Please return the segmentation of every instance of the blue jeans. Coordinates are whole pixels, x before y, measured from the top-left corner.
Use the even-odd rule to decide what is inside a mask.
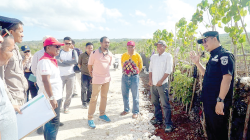
[[[138,89],[139,83],[139,78],[138,74],[136,75],[131,76],[123,75],[122,78],[122,84],[121,86],[123,98],[124,106],[124,111],[129,112],[130,108],[129,107],[129,90],[130,88],[132,93],[133,99],[133,106],[132,113],[134,114],[138,114],[139,112],[139,93]]]
[[[56,140],[56,137],[58,132],[60,121],[60,110],[62,99],[59,99],[58,101],[57,99],[58,107],[54,109],[55,113],[56,113],[56,117],[54,118],[44,125],[44,139],[47,140]]]
[[[165,124],[169,124],[172,125],[171,116],[171,107],[169,102],[168,87],[168,83],[166,83],[159,87],[155,86],[154,85],[150,87],[151,93],[151,101],[153,104],[155,108],[155,112],[154,113],[155,117],[158,121],[162,121],[163,117],[162,115],[161,104],[162,104],[164,116],[165,122]]]
[[[85,104],[89,103],[91,97],[92,91],[92,85],[91,83],[92,77],[91,77],[87,75],[82,74],[81,79],[81,97],[82,105],[87,105]]]

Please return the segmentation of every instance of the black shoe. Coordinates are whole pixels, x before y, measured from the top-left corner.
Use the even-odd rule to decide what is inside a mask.
[[[72,98],[78,96],[78,94],[74,93],[72,94]]]
[[[87,104],[86,103],[82,105],[83,109],[88,109]]]
[[[43,126],[37,129],[37,133],[41,135],[42,134],[44,133],[43,128]]]
[[[63,126],[64,124],[60,122],[59,126]]]
[[[166,133],[174,131],[173,130],[173,126],[168,124],[167,123],[165,130]]]
[[[149,122],[152,122],[150,123],[154,125],[159,124],[157,125],[162,124],[162,121],[156,120],[158,119],[154,119]]]

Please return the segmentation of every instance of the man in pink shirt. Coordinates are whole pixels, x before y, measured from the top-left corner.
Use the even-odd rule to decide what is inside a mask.
[[[90,75],[92,78],[92,93],[89,105],[88,116],[88,123],[89,127],[94,129],[96,127],[93,120],[93,115],[96,109],[96,105],[98,96],[100,91],[101,91],[101,95],[100,106],[99,108],[100,114],[99,118],[104,121],[106,122],[110,122],[111,121],[105,114],[106,105],[107,101],[107,92],[108,94],[110,80],[111,80],[109,68],[111,64],[112,58],[112,54],[108,49],[110,43],[108,38],[104,36],[100,40],[101,47],[91,53],[89,59],[88,63],[88,67]]]

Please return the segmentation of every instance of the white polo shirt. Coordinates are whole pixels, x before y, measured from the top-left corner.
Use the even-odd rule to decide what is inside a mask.
[[[169,53],[164,52],[164,53],[160,54],[162,55],[156,54],[152,55],[150,59],[149,72],[152,72],[152,79],[153,85],[155,85],[161,80],[165,73],[167,74],[171,74],[173,67],[173,59],[171,54]],[[162,84],[164,84],[168,82],[168,78],[166,78]]]
[[[50,82],[52,90],[52,92],[54,96],[55,100],[63,99],[62,98],[62,83],[60,73],[59,67],[52,63],[50,59],[42,59],[38,62],[37,67],[36,75],[37,79],[37,83],[39,88],[38,94],[43,93],[47,95],[47,94],[45,90],[44,85],[42,81],[42,75],[50,75]]]

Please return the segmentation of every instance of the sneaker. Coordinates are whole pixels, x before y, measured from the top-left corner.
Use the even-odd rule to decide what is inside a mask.
[[[166,133],[174,131],[173,130],[173,126],[168,124],[167,123],[165,130]]]
[[[122,116],[129,114],[129,112],[124,111],[119,114]]]
[[[84,104],[82,105],[83,109],[87,109],[87,104]]]
[[[64,113],[67,114],[69,113],[69,109],[67,107],[65,110],[64,108]]]
[[[106,122],[111,122],[111,120],[105,115],[101,115],[103,116],[99,116],[99,120],[100,119]]]
[[[64,125],[61,121],[59,124],[59,126],[63,126]]]
[[[88,120],[88,125],[91,129],[95,129],[96,128],[95,124],[93,120]]]
[[[44,134],[43,126],[41,127],[38,129],[37,128],[37,133],[40,135]]]
[[[72,96],[73,99],[75,97],[79,95],[75,93],[73,93]]]
[[[158,119],[154,119],[149,122],[152,122],[150,123],[154,125],[159,124],[157,125],[162,124],[162,121],[156,120]]]
[[[138,114],[133,114],[132,117],[133,119],[137,119],[138,118]]]

